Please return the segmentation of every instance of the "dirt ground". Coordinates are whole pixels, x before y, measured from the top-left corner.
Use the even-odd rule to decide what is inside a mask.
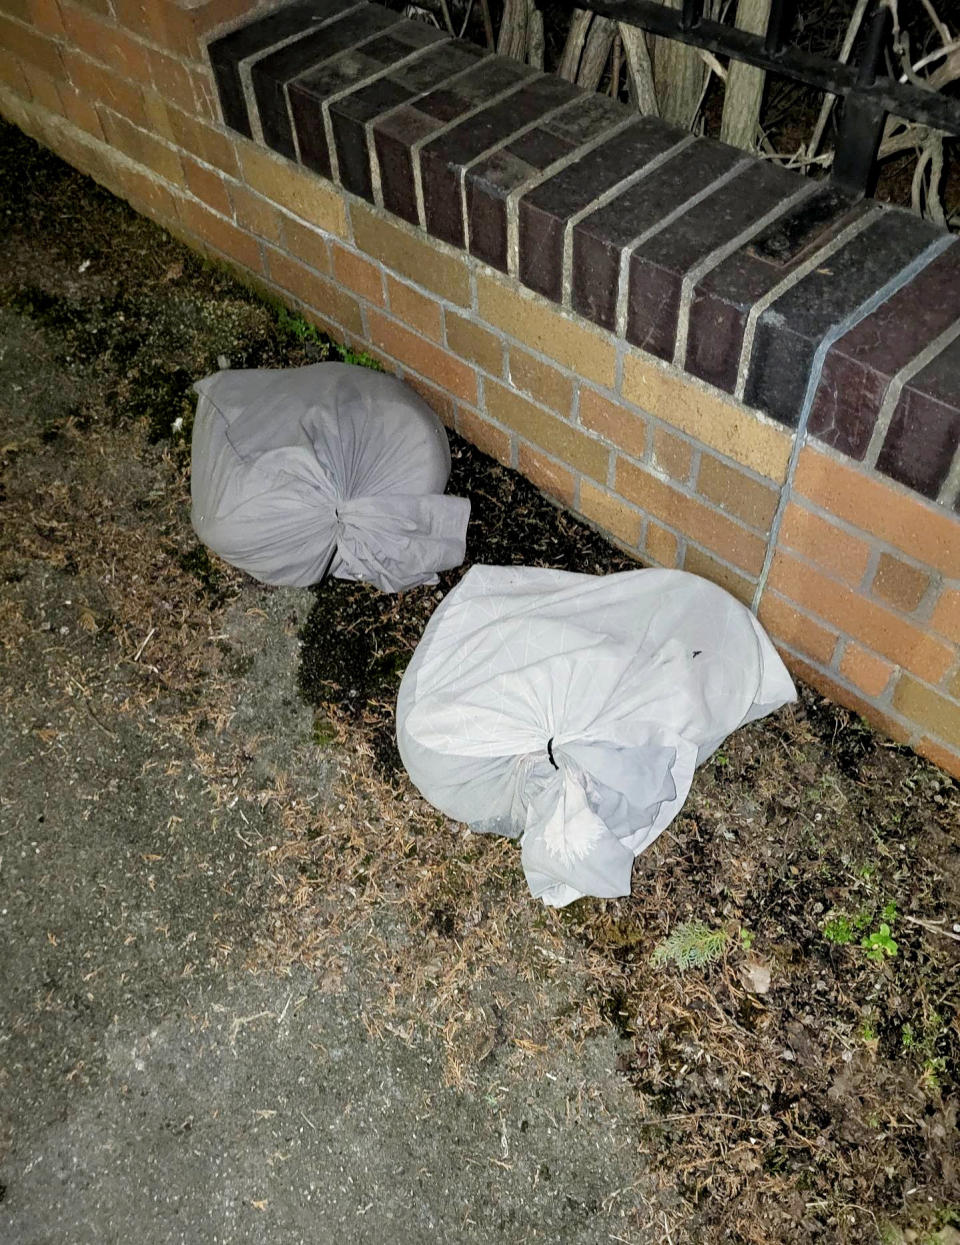
[[[234,367],[302,364],[331,350],[303,321],[282,314],[9,128],[0,128],[0,1237],[13,1245],[98,1242],[629,1242],[954,1242],[960,1241],[959,1097],[960,795],[950,779],[804,689],[798,706],[738,733],[698,776],[684,813],[635,867],[633,898],[545,910],[528,897],[514,844],[468,835],[426,805],[403,776],[392,741],[391,709],[400,674],[436,601],[459,577],[391,599],[342,583],[307,592],[265,590],[204,553],[188,526],[190,385],[226,356]],[[628,565],[622,556],[515,476],[455,440],[453,489],[472,498],[469,560],[534,563],[601,572]]]

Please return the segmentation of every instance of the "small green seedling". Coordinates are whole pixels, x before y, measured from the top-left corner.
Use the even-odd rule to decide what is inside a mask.
[[[367,368],[378,371],[382,370],[380,364],[366,352],[362,351],[357,352],[346,346],[335,344],[334,347],[342,362]]]
[[[292,313],[286,308],[282,306],[277,309],[277,321],[278,327],[301,343],[308,343],[321,347],[325,357],[329,349],[329,344],[318,329],[301,315],[297,313]]]
[[[932,1056],[924,1060],[921,1080],[921,1084],[927,1088],[938,1091],[941,1087],[941,1080],[947,1069],[947,1061],[945,1057],[939,1056]]]
[[[947,1059],[938,1052],[938,1043],[946,1030],[943,1018],[937,1011],[930,1011],[926,1016],[918,1018],[917,1026],[910,1022],[904,1023],[901,1029],[901,1047],[904,1053],[912,1055],[918,1062],[921,1068],[921,1085],[927,1089],[938,1091],[941,1086],[941,1080],[947,1069]]]
[[[838,945],[846,945],[853,941],[855,935],[853,926],[847,917],[841,915],[828,919],[823,925],[823,935],[829,941]]]
[[[837,945],[847,945],[853,943],[858,935],[869,927],[872,921],[874,909],[866,906],[851,916],[843,913],[834,913],[823,924],[822,931],[825,939]],[[896,918],[897,912],[896,905],[891,903],[885,906],[881,913],[881,918],[889,925]],[[867,946],[866,937],[862,945]]]
[[[889,924],[882,922],[877,930],[864,937],[861,941],[861,946],[867,950],[867,958],[876,964],[883,963],[885,959],[896,956],[898,949],[898,943],[892,938]]]
[[[651,962],[660,968],[672,963],[683,972],[690,968],[702,967],[720,958],[726,949],[730,938],[725,930],[711,928],[701,921],[690,921],[677,926],[667,938],[661,941],[652,953]]]
[[[364,351],[355,351],[351,347],[332,341],[302,315],[281,305],[276,308],[276,319],[278,327],[301,344],[309,344],[320,349],[322,361],[328,359],[331,351],[344,363],[365,367],[378,371],[382,370],[378,362],[370,355]]]
[[[739,932],[739,936],[741,948],[744,952],[749,952],[754,944],[755,936],[752,931],[742,927]]]

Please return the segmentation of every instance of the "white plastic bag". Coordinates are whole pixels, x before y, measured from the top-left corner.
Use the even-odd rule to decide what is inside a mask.
[[[328,573],[338,578],[363,580],[389,592],[436,581],[436,571],[457,567],[464,558],[469,501],[444,495],[451,464],[448,440],[440,421],[415,392],[395,377],[356,366],[323,363],[300,368],[273,370],[225,370],[209,376],[194,386],[199,395],[192,445],[192,523],[201,540],[224,559],[265,583],[303,587],[317,583]]]
[[[686,798],[694,771],[732,730],[796,698],[785,667],[757,621],[741,603],[711,582],[680,571],[640,570],[599,577],[550,570],[474,566],[435,611],[403,679],[397,705],[398,745],[410,777],[429,802],[474,830],[522,836],[522,862],[532,894],[560,907],[585,894],[610,897],[629,894],[633,859],[673,820]]]

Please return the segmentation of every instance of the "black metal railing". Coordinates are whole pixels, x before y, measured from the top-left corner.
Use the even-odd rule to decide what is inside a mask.
[[[831,175],[838,186],[859,196],[869,192],[874,181],[878,149],[887,117],[891,114],[954,135],[960,135],[960,99],[909,82],[901,82],[887,72],[886,54],[891,45],[892,18],[889,8],[880,0],[868,26],[858,62],[849,64],[791,45],[790,38],[797,7],[796,0],[773,0],[765,34],[752,34],[703,16],[703,0],[683,0],[681,9],[668,8],[656,0],[589,0],[577,4],[605,17],[736,60],[841,97],[843,103]]]

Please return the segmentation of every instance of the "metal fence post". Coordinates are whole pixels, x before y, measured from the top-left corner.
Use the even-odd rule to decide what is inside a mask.
[[[872,188],[876,178],[876,159],[888,111],[879,100],[860,88],[872,87],[881,66],[890,29],[891,12],[881,1],[869,27],[865,48],[859,64],[857,84],[846,97],[836,144],[831,177],[840,186],[859,196],[866,195]]]

